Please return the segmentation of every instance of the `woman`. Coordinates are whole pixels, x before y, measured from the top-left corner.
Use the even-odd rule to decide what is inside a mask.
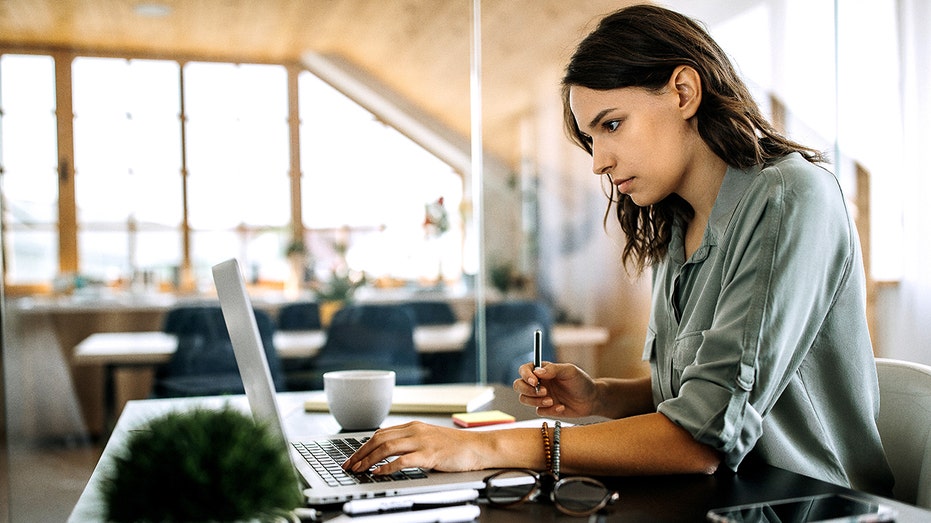
[[[546,363],[539,369],[524,365],[514,385],[522,403],[536,407],[540,416],[569,417],[601,415],[612,421],[561,429],[561,467],[564,472],[603,475],[711,473],[723,466],[736,471],[741,463],[757,460],[831,482],[878,493],[891,493],[892,480],[876,427],[878,388],[865,314],[865,283],[858,239],[836,177],[816,165],[823,156],[782,136],[766,121],[722,50],[696,22],[663,8],[640,5],[610,14],[577,48],[562,83],[566,122],[571,138],[593,156],[593,171],[612,182],[611,202],[626,237],[623,262],[639,271],[652,268],[653,302],[644,357],[650,361],[651,377],[639,379],[593,379],[572,364]],[[411,466],[456,470],[504,467],[544,468],[547,461],[539,429],[521,429],[474,433],[415,423],[379,430],[344,466],[358,472],[393,454],[400,458],[376,471],[384,473]]]

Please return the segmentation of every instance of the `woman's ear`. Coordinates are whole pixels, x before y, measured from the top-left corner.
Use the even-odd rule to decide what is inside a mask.
[[[690,119],[696,114],[701,101],[702,94],[701,83],[701,79],[697,71],[689,65],[681,65],[676,68],[671,75],[670,82],[679,99],[679,108],[684,119]]]

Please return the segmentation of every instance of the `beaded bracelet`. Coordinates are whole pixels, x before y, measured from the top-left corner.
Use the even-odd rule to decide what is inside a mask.
[[[558,480],[560,475],[560,444],[561,422],[557,420],[555,423],[553,441],[553,446],[551,466],[550,469],[554,477]]]
[[[548,424],[544,421],[541,430],[543,441],[544,448],[545,466],[545,470],[550,470],[552,466],[553,460],[553,456],[549,434]]]

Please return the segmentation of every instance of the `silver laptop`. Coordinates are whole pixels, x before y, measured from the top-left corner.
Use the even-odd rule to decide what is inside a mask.
[[[303,491],[309,504],[316,505],[335,503],[353,499],[430,492],[468,488],[482,488],[489,471],[479,471],[460,473],[435,472],[418,469],[407,469],[392,476],[374,476],[367,474],[351,474],[343,472],[340,465],[371,433],[342,433],[327,437],[315,437],[304,440],[287,437],[275,396],[275,389],[252,307],[238,263],[234,258],[213,266],[213,275],[221,307],[229,333],[249,404],[255,419],[268,425],[280,440],[282,447],[287,449],[303,485]]]

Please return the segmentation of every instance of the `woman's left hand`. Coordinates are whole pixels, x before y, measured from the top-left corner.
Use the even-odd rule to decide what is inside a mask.
[[[355,473],[364,472],[379,462],[391,456],[398,456],[394,460],[374,470],[375,474],[389,474],[405,468],[418,467],[443,471],[459,471],[485,469],[482,458],[482,440],[476,436],[476,432],[466,431],[414,421],[409,423],[378,430],[375,434],[342,465],[344,469]]]

